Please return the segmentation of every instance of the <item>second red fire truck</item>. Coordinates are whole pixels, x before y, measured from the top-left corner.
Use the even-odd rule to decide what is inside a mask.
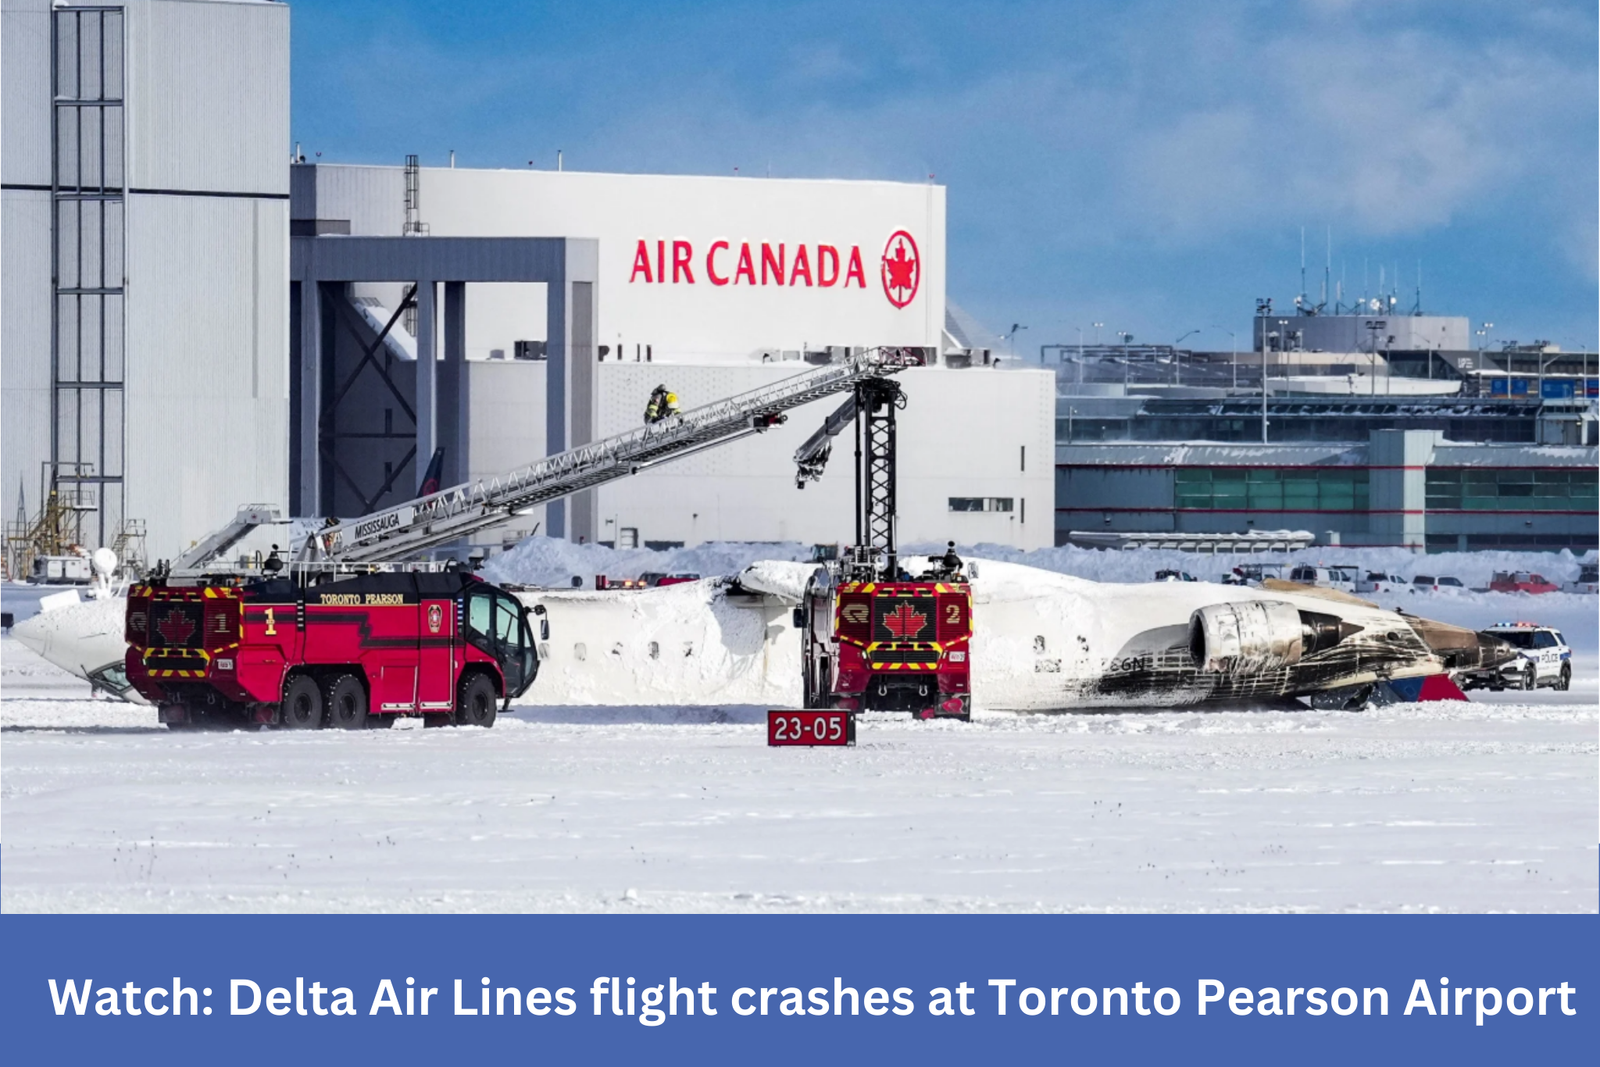
[[[945,555],[925,557],[926,565],[914,573],[903,566],[895,545],[895,412],[904,405],[904,393],[893,380],[879,379],[858,383],[854,393],[796,453],[799,485],[819,477],[831,451],[831,441],[849,424],[856,433],[856,543],[823,563],[796,615],[802,633],[805,707],[909,712],[921,718],[971,718],[970,643],[972,632],[972,601],[968,577],[952,543]]]
[[[511,594],[463,570],[369,569],[367,573],[280,577],[181,583],[159,579],[128,590],[126,667],[130,683],[159,709],[161,721],[174,728],[214,725],[274,724],[291,729],[388,727],[400,716],[422,716],[427,725],[493,726],[499,705],[522,694],[535,679],[539,663],[532,622],[543,608],[528,609]],[[547,636],[546,621],[537,619],[542,637]]]

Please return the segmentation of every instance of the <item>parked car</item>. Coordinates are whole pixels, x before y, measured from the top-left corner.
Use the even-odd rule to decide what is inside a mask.
[[[1187,572],[1171,569],[1161,569],[1156,572],[1154,581],[1172,581],[1195,582],[1201,580]]]
[[[1559,587],[1539,574],[1525,571],[1496,572],[1488,588],[1494,592],[1520,592],[1534,594],[1540,594],[1560,591]]]
[[[678,573],[661,576],[654,584],[659,587],[675,585],[699,580],[701,576],[697,573]]]
[[[1600,564],[1587,563],[1582,565],[1577,580],[1567,583],[1566,592],[1593,594],[1600,592]]]
[[[1559,630],[1532,622],[1519,621],[1500,623],[1485,629],[1483,633],[1513,645],[1519,652],[1518,658],[1491,669],[1466,673],[1457,680],[1463,689],[1486,688],[1497,690],[1508,688],[1530,690],[1545,686],[1564,691],[1569,689],[1572,676],[1572,650]]]
[[[1411,591],[1415,593],[1441,593],[1458,594],[1466,591],[1467,587],[1457,578],[1450,576],[1441,576],[1417,575],[1411,581]]]
[[[1353,593],[1355,589],[1355,572],[1352,568],[1306,565],[1295,566],[1291,572],[1288,580],[1292,582]]]
[[[1355,593],[1385,593],[1402,591],[1409,588],[1410,583],[1400,576],[1384,572],[1368,571],[1365,576],[1357,580],[1355,587]]]
[[[1221,584],[1241,586],[1259,586],[1263,580],[1268,578],[1281,579],[1284,565],[1280,563],[1245,563],[1234,567],[1230,573],[1222,577]]]

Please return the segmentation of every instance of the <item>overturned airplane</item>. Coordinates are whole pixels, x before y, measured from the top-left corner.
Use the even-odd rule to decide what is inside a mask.
[[[974,628],[971,651],[974,705],[981,711],[1049,712],[1101,708],[1228,707],[1295,698],[1317,706],[1359,708],[1376,699],[1463,698],[1449,678],[1454,672],[1496,666],[1517,654],[1509,645],[1477,632],[1393,611],[1342,593],[1271,580],[1259,588],[1193,583],[1109,584],[1004,562],[979,560],[972,579]],[[761,704],[799,706],[802,644],[790,609],[816,590],[820,570],[811,564],[772,561],[754,564],[738,575],[655,589],[609,591],[529,590],[517,594],[528,604],[545,607],[552,637],[540,645],[540,679],[523,699],[527,704],[580,706]],[[123,672],[125,599],[103,590],[100,596],[48,609],[14,627],[18,641],[110,695],[136,700]]]

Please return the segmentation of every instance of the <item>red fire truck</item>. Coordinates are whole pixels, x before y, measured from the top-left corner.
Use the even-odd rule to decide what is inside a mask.
[[[795,454],[799,485],[819,477],[831,451],[831,439],[852,423],[856,434],[857,544],[817,554],[820,565],[794,620],[802,633],[805,707],[910,712],[923,719],[939,717],[971,718],[970,643],[972,632],[972,599],[964,567],[951,542],[946,554],[926,557],[928,566],[915,575],[903,567],[895,546],[895,411],[905,403],[902,389],[889,379],[860,382],[852,395]]]
[[[421,715],[427,725],[493,726],[499,703],[523,694],[538,673],[538,657],[529,618],[543,609],[528,609],[509,593],[460,570],[425,572],[375,569],[352,575],[273,577],[185,585],[158,581],[128,590],[126,667],[130,684],[160,709],[160,719],[173,728],[261,723],[296,729],[388,727],[401,715]],[[548,635],[547,621],[540,619],[541,639]]]
[[[972,629],[970,589],[958,565],[948,568],[949,557],[930,557],[930,572],[892,582],[846,580],[830,591],[831,582],[815,580],[802,612],[806,707],[910,712],[921,718],[950,717],[969,720],[971,698],[969,648]]]

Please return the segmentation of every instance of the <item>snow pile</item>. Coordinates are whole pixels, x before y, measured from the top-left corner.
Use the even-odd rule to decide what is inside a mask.
[[[1559,583],[1576,578],[1580,560],[1592,560],[1596,554],[1490,551],[1423,555],[1405,549],[1346,546],[1319,546],[1284,554],[1215,555],[1156,550],[1119,551],[1068,546],[1024,551],[999,544],[957,545],[961,556],[1000,560],[1097,581],[1148,582],[1160,568],[1185,571],[1214,582],[1243,563],[1283,563],[1286,568],[1300,562],[1340,565],[1397,574],[1408,580],[1418,574],[1455,576],[1470,586],[1486,586],[1496,571],[1531,570]],[[628,579],[647,572],[733,576],[755,561],[799,561],[809,559],[810,547],[797,542],[707,542],[695,547],[661,551],[647,549],[617,550],[596,544],[577,544],[537,535],[486,561],[482,573],[492,581],[562,588],[570,587],[575,576],[592,589],[595,574]],[[926,542],[903,547],[902,558],[944,553],[944,543]]]
[[[744,589],[776,597],[785,602],[799,603],[805,596],[807,586],[812,577],[820,573],[826,578],[826,571],[817,565],[808,563],[795,563],[773,560],[763,560],[753,563],[738,574],[738,583]]]
[[[1559,553],[1495,551],[1421,554],[1404,549],[1345,546],[1315,546],[1291,553],[1242,555],[1211,554],[1147,549],[1123,551],[1066,546],[1026,551],[1002,545],[985,543],[957,549],[962,555],[1009,561],[1098,581],[1117,582],[1150,582],[1159,568],[1185,571],[1203,580],[1216,581],[1242,563],[1284,563],[1285,572],[1296,563],[1328,564],[1396,574],[1408,580],[1419,574],[1456,576],[1469,586],[1486,587],[1496,571],[1529,570],[1560,583],[1577,578],[1580,560],[1593,560],[1594,552],[1578,557],[1565,550]],[[905,548],[906,556],[943,550],[944,546],[931,542]]]
[[[480,572],[490,581],[556,588],[570,588],[574,577],[581,579],[583,587],[592,588],[596,574],[615,579],[636,578],[642,573],[695,574],[705,577],[734,575],[757,560],[797,560],[809,558],[810,548],[797,542],[706,542],[694,547],[660,551],[648,549],[613,549],[596,543],[576,544],[557,538],[534,536],[524,540],[513,548],[488,558]]]

